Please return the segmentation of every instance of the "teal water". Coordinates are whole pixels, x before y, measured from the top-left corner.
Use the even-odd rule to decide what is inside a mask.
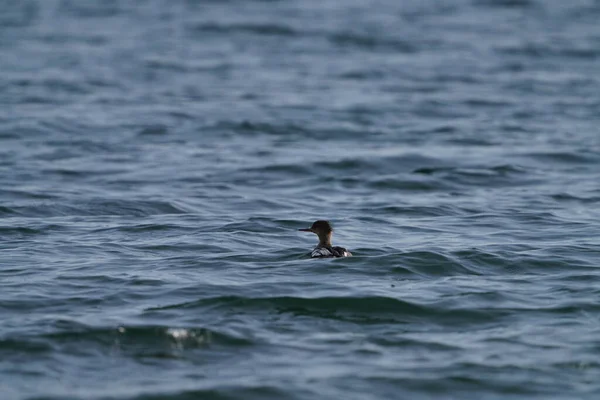
[[[0,400],[300,399],[597,399],[600,394],[600,73],[600,3],[584,0],[332,1],[114,1],[0,1]],[[324,218],[335,225],[334,244],[349,248],[354,258],[313,260],[307,256],[316,242],[314,235],[296,231]]]

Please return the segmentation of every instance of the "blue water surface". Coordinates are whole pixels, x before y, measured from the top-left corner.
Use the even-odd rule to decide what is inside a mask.
[[[138,0],[0,0],[0,400],[317,399],[599,399],[600,393],[600,2],[592,0],[278,0]],[[324,218],[334,224],[334,244],[350,248],[354,258],[315,260],[308,257],[317,237],[297,230]]]

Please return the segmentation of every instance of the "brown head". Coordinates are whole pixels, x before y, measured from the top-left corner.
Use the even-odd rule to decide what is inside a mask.
[[[329,222],[324,220],[319,220],[314,222],[310,228],[299,229],[299,231],[311,232],[316,233],[319,238],[319,246],[331,246],[331,238],[333,230]]]

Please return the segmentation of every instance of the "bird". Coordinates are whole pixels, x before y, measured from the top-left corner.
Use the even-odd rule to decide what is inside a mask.
[[[319,238],[319,244],[312,250],[311,255],[312,258],[348,257],[353,255],[345,248],[337,246],[332,246],[331,240],[333,229],[328,221],[324,220],[316,220],[310,228],[299,229],[299,231],[310,232],[315,233]]]

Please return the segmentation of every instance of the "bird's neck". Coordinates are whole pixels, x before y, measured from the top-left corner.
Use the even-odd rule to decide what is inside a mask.
[[[318,247],[330,247],[332,246],[331,239],[332,234],[330,233],[327,234],[319,235],[319,242]]]

